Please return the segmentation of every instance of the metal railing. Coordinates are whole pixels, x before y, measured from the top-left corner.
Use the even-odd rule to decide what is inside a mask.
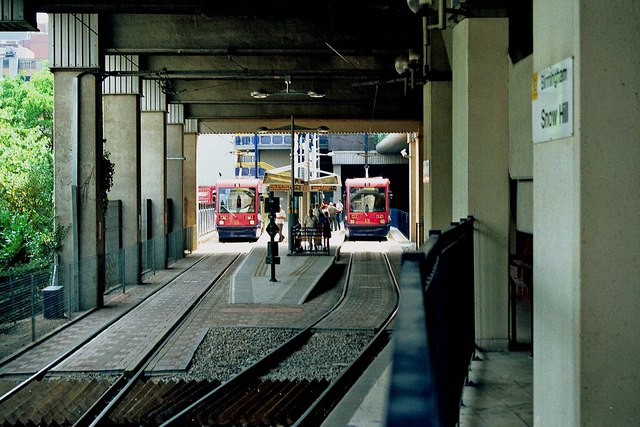
[[[216,230],[215,221],[215,215],[216,213],[214,205],[202,205],[208,207],[203,207],[198,209],[197,214],[197,233],[198,238],[202,237]]]
[[[145,279],[182,258],[192,251],[192,237],[196,227],[189,227],[133,246],[112,251],[100,257],[89,257],[81,259],[78,264],[55,265],[49,268],[20,276],[12,276],[0,277],[0,340],[3,344],[0,348],[0,360],[82,314],[96,307],[101,297],[98,284],[101,265],[104,269],[104,274],[102,291],[104,295],[118,291],[125,293],[126,287],[143,283]],[[158,255],[150,258],[150,264],[144,263],[146,255]]]
[[[391,221],[391,225],[396,228],[408,239],[409,237],[409,216],[408,212],[400,210],[401,209],[392,208],[390,209]]]
[[[330,255],[330,244],[327,243],[320,228],[301,227],[299,224],[293,227],[294,245],[294,251],[291,255]]]
[[[403,254],[400,284],[401,290],[400,306],[394,336],[393,366],[387,413],[387,427],[412,425],[431,426],[455,426],[459,421],[460,404],[464,387],[475,351],[473,218],[469,217],[443,231],[432,231],[423,251]]]

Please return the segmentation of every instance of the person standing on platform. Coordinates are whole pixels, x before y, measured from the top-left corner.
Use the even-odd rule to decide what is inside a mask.
[[[304,228],[305,239],[309,242],[310,249],[313,249],[315,241],[314,235],[317,231],[318,227],[318,218],[314,214],[314,208],[310,208],[308,213],[303,220],[302,224]]]
[[[316,203],[313,209],[313,213],[315,216],[317,221],[321,217],[322,213],[321,207],[319,203]]]
[[[338,224],[338,230],[339,230],[344,227],[342,227],[343,217],[342,219],[344,206],[340,200],[338,200],[335,205]]]
[[[278,230],[279,242],[282,242],[285,238],[282,232],[283,232],[284,224],[286,217],[286,213],[280,204],[279,209],[279,210],[276,214],[275,222],[278,227]]]
[[[336,207],[334,203],[330,203],[328,207],[328,211],[330,220],[331,228],[332,231],[336,231],[339,230],[337,215],[337,211]]]
[[[319,219],[321,226],[322,230],[323,242],[323,248],[327,251],[329,248],[331,233],[331,224],[329,212],[325,212],[323,216]]]

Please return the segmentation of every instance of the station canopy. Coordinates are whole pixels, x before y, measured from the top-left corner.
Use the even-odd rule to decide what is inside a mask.
[[[320,170],[318,170],[313,174],[317,176],[308,179],[296,177],[294,181],[295,185],[295,191],[333,191],[342,185],[340,176],[336,174]],[[263,180],[263,184],[268,187],[268,191],[290,191],[291,187],[291,166],[287,165],[266,171]]]

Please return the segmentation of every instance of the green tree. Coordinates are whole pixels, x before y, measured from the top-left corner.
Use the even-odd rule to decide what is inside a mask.
[[[54,252],[59,249],[61,238],[60,233],[54,232],[52,131],[53,127],[53,75],[47,70],[36,73],[29,82],[19,77],[0,80],[0,275],[41,268],[50,264]]]

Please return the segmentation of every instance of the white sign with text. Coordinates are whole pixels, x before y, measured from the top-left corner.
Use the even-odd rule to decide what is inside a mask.
[[[534,143],[549,141],[568,137],[573,135],[573,58],[568,58],[544,70],[532,73],[532,138]]]

